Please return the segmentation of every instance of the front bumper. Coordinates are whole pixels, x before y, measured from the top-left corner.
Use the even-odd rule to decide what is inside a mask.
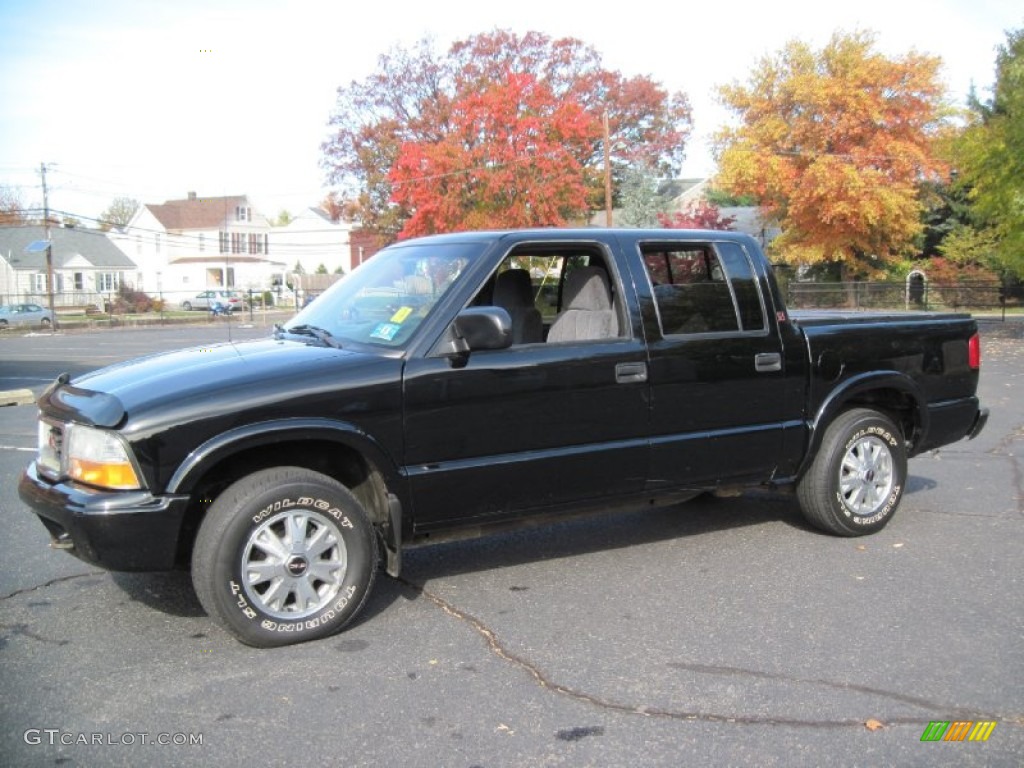
[[[33,462],[23,474],[19,483],[19,495],[32,509],[52,536],[51,546],[66,550],[85,561],[113,571],[148,571],[169,570],[174,567],[182,521],[189,502],[189,496],[156,496],[146,491],[100,491],[69,483],[52,484],[41,479]]]

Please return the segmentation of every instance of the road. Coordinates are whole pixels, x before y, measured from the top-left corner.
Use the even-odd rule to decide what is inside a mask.
[[[986,336],[981,394],[993,415],[982,436],[912,460],[906,497],[888,528],[869,539],[839,539],[808,529],[791,496],[755,491],[733,499],[701,498],[685,505],[563,522],[547,527],[409,551],[401,581],[382,575],[365,610],[346,632],[324,641],[275,650],[253,650],[237,643],[203,615],[185,574],[108,574],[46,547],[47,533],[16,498],[16,476],[31,458],[35,440],[34,407],[0,408],[0,531],[4,549],[0,587],[0,765],[170,765],[621,766],[1020,765],[1024,749],[1024,590],[1019,569],[1024,533],[1024,340]],[[29,386],[36,392],[60,370],[77,372],[157,348],[210,343],[226,333],[223,325],[189,329],[0,338],[0,387]],[[996,721],[988,742],[922,743],[929,721]],[[267,332],[233,327],[233,339]]]

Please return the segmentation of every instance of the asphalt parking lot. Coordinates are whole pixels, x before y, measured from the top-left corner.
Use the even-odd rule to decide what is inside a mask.
[[[381,575],[365,610],[344,633],[324,641],[270,651],[242,647],[205,617],[185,574],[108,574],[46,547],[47,533],[16,498],[17,473],[33,458],[35,409],[28,405],[0,408],[0,682],[0,765],[172,765],[631,766],[1024,765],[1024,582],[1020,574],[1024,527],[1024,341],[1012,328],[986,325],[981,397],[993,414],[983,435],[912,460],[907,493],[894,522],[874,537],[839,540],[806,527],[792,497],[755,491],[733,499],[701,498],[685,505],[588,518],[476,540],[436,545],[407,552],[401,581]],[[204,327],[0,338],[0,388],[38,391],[60,370],[79,372],[152,350],[224,340],[227,325]],[[921,737],[932,721],[995,722],[987,742],[924,742]],[[268,330],[231,326],[236,341]]]

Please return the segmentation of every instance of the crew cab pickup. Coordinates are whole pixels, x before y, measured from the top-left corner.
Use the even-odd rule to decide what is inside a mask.
[[[265,339],[161,354],[54,382],[39,399],[39,454],[20,480],[20,495],[47,527],[54,546],[111,570],[161,570],[190,564],[196,592],[206,612],[247,645],[274,646],[323,637],[339,631],[365,603],[382,557],[388,574],[399,575],[403,547],[551,516],[681,501],[701,492],[759,486],[791,487],[810,524],[836,535],[855,536],[879,531],[893,517],[905,488],[908,457],[979,433],[988,415],[975,396],[981,361],[975,320],[964,314],[789,313],[757,241],[741,234],[708,231],[588,229],[460,233],[399,242],[381,251]]]

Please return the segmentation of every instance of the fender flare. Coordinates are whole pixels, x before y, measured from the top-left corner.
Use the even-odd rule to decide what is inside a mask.
[[[913,414],[916,427],[914,434],[905,436],[907,440],[917,443],[929,430],[929,415],[926,400],[918,384],[908,374],[889,370],[864,373],[851,377],[829,393],[818,409],[813,418],[808,421],[808,439],[807,448],[796,476],[802,477],[820,448],[826,429],[851,400],[868,392],[880,390],[895,390],[907,395],[913,404]]]
[[[402,525],[403,508],[409,508],[403,501],[407,497],[404,477],[387,451],[370,435],[350,423],[324,418],[288,418],[252,423],[232,429],[214,436],[192,450],[171,476],[166,487],[167,494],[187,494],[193,490],[198,479],[209,467],[243,450],[293,440],[301,441],[315,439],[330,441],[357,451],[383,475],[385,487],[384,507],[388,522],[382,531],[385,545],[389,555],[389,571],[400,569],[400,553],[403,531],[410,527]]]

